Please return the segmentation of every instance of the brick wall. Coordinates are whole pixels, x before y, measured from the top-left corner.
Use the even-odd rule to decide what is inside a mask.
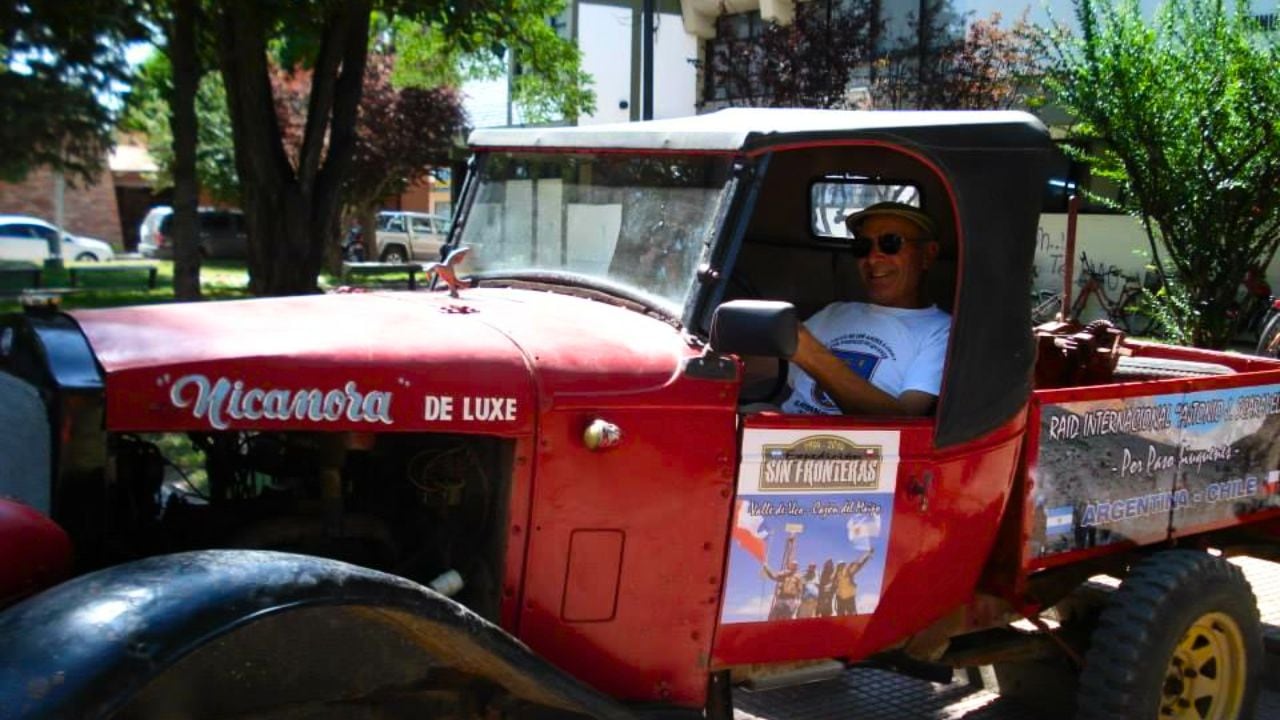
[[[67,185],[64,197],[64,229],[72,234],[89,236],[109,242],[117,251],[122,249],[121,225],[114,186],[110,172],[105,169],[93,185],[85,187],[74,187]],[[17,183],[0,182],[0,214],[19,214],[35,216],[54,223],[54,175],[45,168],[31,171],[23,182]]]
[[[443,214],[447,216],[451,215],[451,209],[450,188],[448,184],[441,184],[429,176],[408,188],[402,195],[385,198],[382,205],[383,209],[393,209]]]

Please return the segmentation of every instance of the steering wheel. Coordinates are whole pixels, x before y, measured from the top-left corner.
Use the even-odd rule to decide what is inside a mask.
[[[787,381],[789,374],[789,362],[784,358],[762,358],[761,360],[773,360],[776,364],[776,370],[767,387],[767,391],[757,395],[753,392],[756,388],[757,384],[749,385],[744,380],[743,389],[739,399],[740,404],[746,404],[764,402],[780,404],[785,398],[784,391],[787,387]],[[761,380],[757,385],[764,388],[764,380]]]

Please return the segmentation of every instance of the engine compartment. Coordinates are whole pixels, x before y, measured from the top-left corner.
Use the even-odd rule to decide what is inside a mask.
[[[480,436],[395,433],[382,434],[297,432],[99,433],[101,464],[65,466],[55,489],[54,516],[72,535],[81,569],[97,568],[149,555],[209,548],[268,549],[332,558],[397,575],[437,588],[488,619],[497,618],[513,447],[512,441]],[[85,446],[83,423],[80,431],[70,444]]]

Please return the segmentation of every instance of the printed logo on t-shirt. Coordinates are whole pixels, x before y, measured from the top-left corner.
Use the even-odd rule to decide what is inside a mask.
[[[837,348],[832,348],[831,352],[856,374],[866,381],[870,382],[876,368],[882,358],[869,353]],[[824,390],[815,382],[813,386],[812,400],[821,407],[831,409],[835,408],[836,404]]]

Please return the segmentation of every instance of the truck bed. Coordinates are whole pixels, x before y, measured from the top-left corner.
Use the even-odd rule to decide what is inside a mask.
[[[1028,573],[1082,559],[1280,518],[1280,362],[1246,355],[1131,341],[1110,327],[1043,327],[1037,330],[1037,366],[1028,424],[1022,524],[1022,568]]]

